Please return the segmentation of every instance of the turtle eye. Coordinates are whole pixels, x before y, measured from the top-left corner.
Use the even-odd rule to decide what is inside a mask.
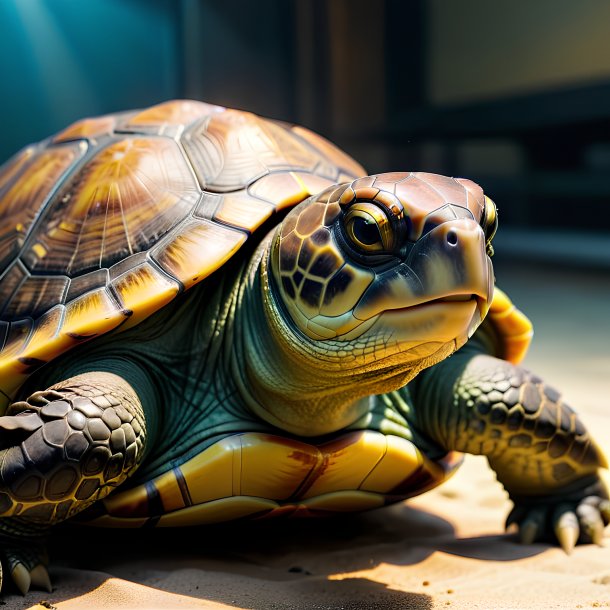
[[[393,245],[393,232],[388,217],[378,206],[370,203],[355,203],[347,210],[344,221],[345,230],[349,239],[357,249],[366,253],[390,251]]]
[[[481,225],[484,232],[487,245],[490,245],[498,227],[498,217],[496,205],[489,197],[485,196],[485,207],[481,221]]]

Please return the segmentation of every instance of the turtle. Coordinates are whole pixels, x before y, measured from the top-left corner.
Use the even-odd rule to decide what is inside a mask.
[[[610,517],[610,504],[599,471],[608,466],[599,447],[558,391],[520,365],[533,333],[531,323],[496,285],[491,259],[498,216],[495,204],[474,181],[428,173],[400,171],[373,175],[329,141],[306,128],[199,101],[174,100],[143,109],[82,120],[13,156],[0,170],[0,553],[6,576],[24,594],[32,587],[50,588],[43,541],[50,526],[68,520],[99,527],[172,527],[274,517],[331,515],[380,507],[415,496],[445,481],[459,465],[464,453],[484,454],[515,504],[507,522],[517,524],[523,543],[551,536],[569,552],[576,542],[599,542]]]

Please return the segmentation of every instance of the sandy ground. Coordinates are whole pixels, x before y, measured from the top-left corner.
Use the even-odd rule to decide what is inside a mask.
[[[446,485],[417,499],[385,509],[323,521],[293,521],[187,530],[134,532],[81,530],[57,533],[51,544],[53,593],[33,592],[24,597],[5,596],[2,608],[11,609],[55,607],[64,610],[87,610],[93,608],[154,608],[350,609],[370,608],[455,609],[577,608],[610,607],[610,531],[603,547],[581,546],[570,556],[544,543],[523,547],[513,537],[502,534],[503,521],[511,505],[482,458],[467,458],[464,467]],[[499,267],[498,281],[534,320],[538,336],[526,364],[562,390],[570,403],[580,411],[603,447],[610,448],[610,275],[509,267]]]

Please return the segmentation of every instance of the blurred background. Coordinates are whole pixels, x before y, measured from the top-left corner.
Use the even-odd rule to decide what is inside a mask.
[[[187,97],[250,110],[263,115],[303,124],[330,138],[356,157],[371,173],[394,170],[422,170],[472,178],[481,184],[499,206],[502,229],[495,249],[514,258],[610,269],[610,3],[605,0],[494,0],[258,0],[254,3],[241,0],[3,0],[0,4],[0,114],[3,118],[0,158],[2,162],[28,142],[39,140],[82,117],[150,105],[170,98]]]

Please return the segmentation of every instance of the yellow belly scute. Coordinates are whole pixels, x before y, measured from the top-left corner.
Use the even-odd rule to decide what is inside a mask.
[[[413,443],[406,439],[369,430],[347,433],[329,442],[317,445],[263,433],[243,433],[223,439],[181,465],[146,483],[125,491],[112,494],[103,501],[106,514],[90,522],[99,526],[142,527],[153,517],[157,526],[189,526],[252,517],[291,515],[301,516],[370,509],[416,494],[438,484],[448,476],[457,463],[453,458],[436,463],[426,458]]]

